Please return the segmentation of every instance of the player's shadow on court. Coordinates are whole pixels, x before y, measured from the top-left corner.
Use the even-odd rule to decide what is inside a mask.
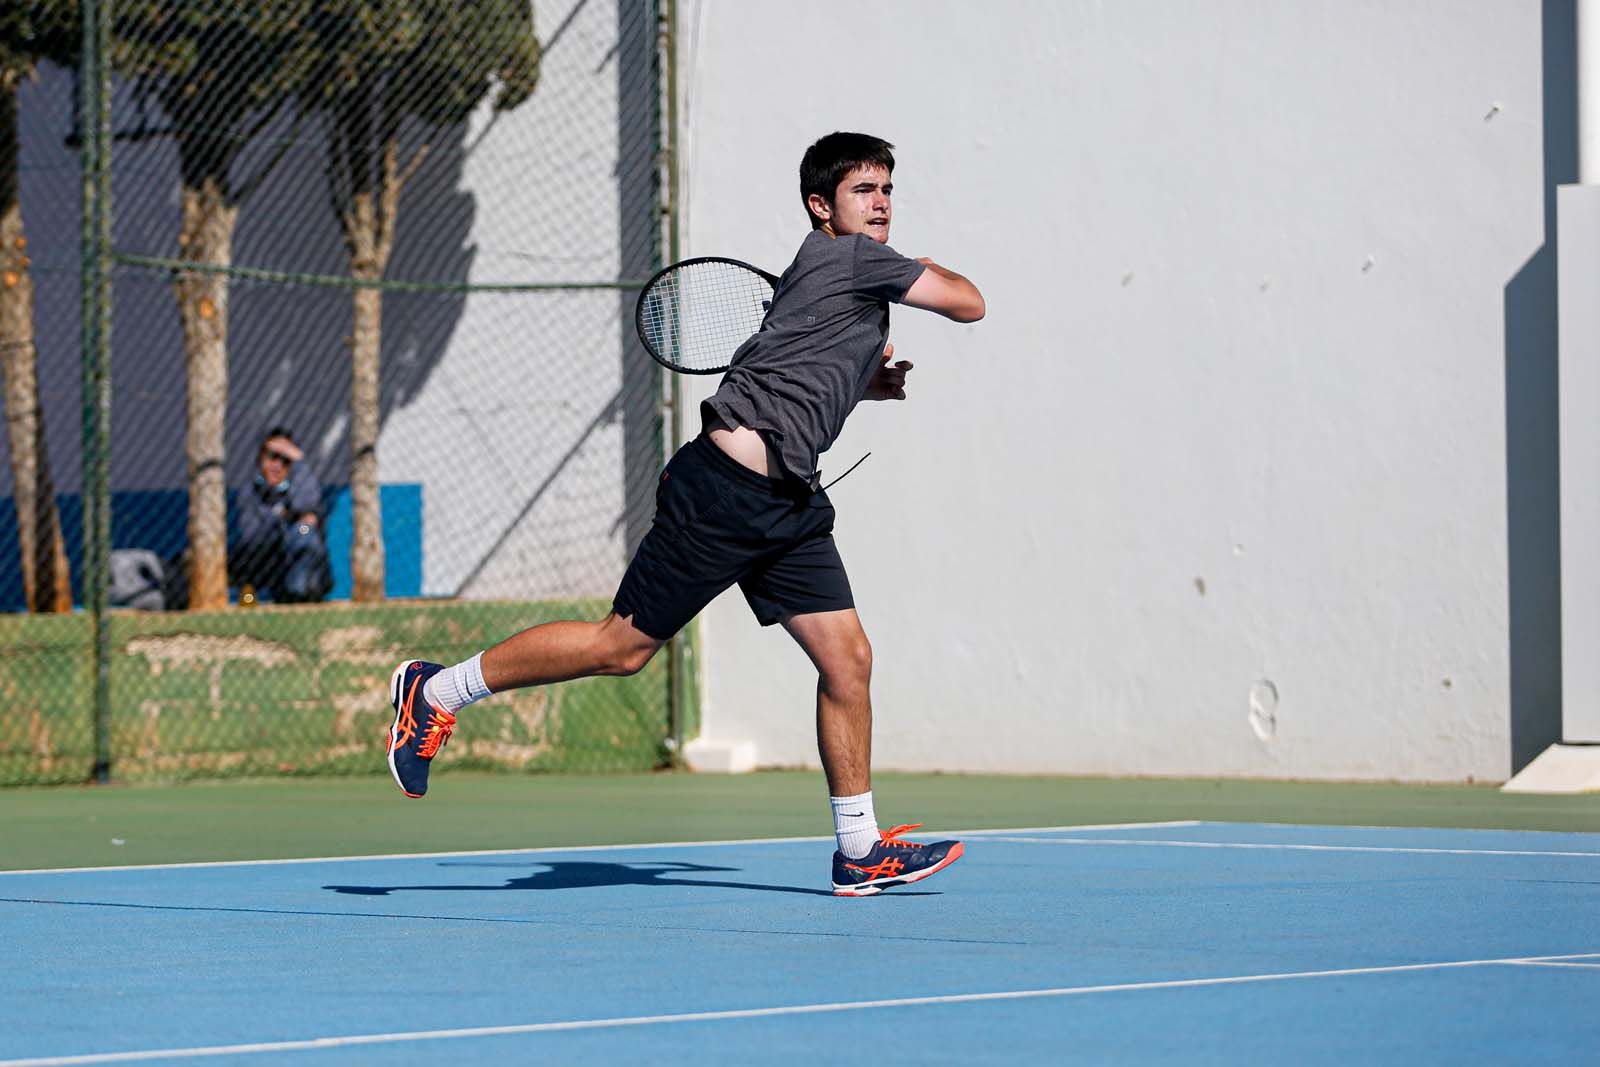
[[[638,886],[726,888],[807,895],[833,896],[830,890],[692,877],[672,877],[672,875],[733,872],[741,869],[682,862],[645,862],[632,864],[584,861],[539,862],[542,869],[527,875],[508,879],[504,884],[439,884],[390,886],[327,885],[322,888],[345,894],[383,896],[396,892],[425,891],[467,892],[477,891],[585,889],[620,886]],[[446,867],[524,867],[518,863],[440,863]],[[931,895],[912,891],[894,890],[896,896]]]

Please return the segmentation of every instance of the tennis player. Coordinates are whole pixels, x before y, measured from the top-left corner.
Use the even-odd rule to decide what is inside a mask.
[[[738,348],[716,394],[701,405],[703,432],[673,455],[658,483],[656,516],[622,580],[609,615],[598,621],[558,621],[526,629],[454,667],[407,660],[393,674],[390,692],[396,715],[388,737],[388,763],[403,793],[415,799],[426,792],[430,762],[448,739],[462,708],[493,693],[589,676],[634,674],[713,598],[737,582],[761,625],[782,624],[818,670],[817,735],[837,832],[831,880],[836,895],[869,895],[934,874],[959,858],[964,848],[957,840],[923,844],[900,837],[920,823],[879,831],[870,784],[872,655],[832,533],[835,511],[821,485],[818,462],[859,400],[903,400],[910,361],[893,361],[888,338],[891,302],[932,311],[959,322],[974,322],[985,315],[985,299],[969,280],[926,259],[905,258],[888,245],[892,213],[893,146],[876,137],[837,131],[809,146],[800,165],[800,190],[812,229],[778,284],[762,328]]]

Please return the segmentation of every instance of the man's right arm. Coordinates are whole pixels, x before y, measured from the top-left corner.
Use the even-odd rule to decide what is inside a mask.
[[[982,293],[964,276],[947,269],[927,258],[918,258],[926,268],[907,291],[900,302],[905,305],[935,312],[958,322],[974,322],[984,318],[986,306]]]

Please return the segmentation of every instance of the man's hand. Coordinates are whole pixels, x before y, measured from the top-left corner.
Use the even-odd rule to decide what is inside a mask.
[[[905,385],[907,374],[914,366],[910,361],[900,360],[891,365],[890,360],[894,351],[893,343],[887,345],[880,358],[880,366],[869,383],[863,396],[864,400],[902,400],[906,398]]]

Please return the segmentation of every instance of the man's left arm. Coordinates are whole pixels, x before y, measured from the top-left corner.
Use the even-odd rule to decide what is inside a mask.
[[[976,322],[986,315],[986,303],[981,293],[973,283],[965,277],[926,258],[919,258],[925,270],[908,289],[900,302],[905,305],[935,312],[955,321],[965,323]]]
[[[297,470],[292,474],[289,502],[289,514],[292,522],[320,525],[321,497],[321,487],[314,473],[307,469]]]
[[[856,291],[868,296],[938,313],[957,322],[970,323],[982,319],[986,312],[986,303],[980,291],[969,279],[925,257],[911,259],[866,237],[858,237],[855,244],[854,285]]]

